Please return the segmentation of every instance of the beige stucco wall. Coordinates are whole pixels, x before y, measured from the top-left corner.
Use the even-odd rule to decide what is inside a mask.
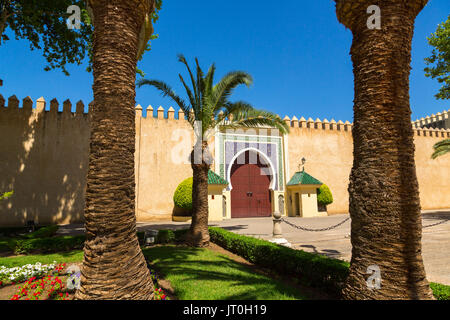
[[[288,186],[286,193],[288,216],[296,216],[296,208],[298,205],[301,218],[302,217],[311,217],[322,216],[325,214],[319,213],[318,209],[317,200],[317,188],[321,186],[317,185],[317,186],[304,185],[300,185],[296,186]],[[299,193],[298,199],[298,203],[296,203],[296,193]]]
[[[415,132],[415,145],[416,149],[415,156],[417,174],[418,178],[421,204],[422,210],[441,209],[445,209],[450,208],[450,153],[435,159],[431,159],[431,154],[433,151],[433,145],[439,141],[443,140],[442,133],[438,130],[420,130]]]
[[[178,184],[188,177],[192,177],[192,170],[189,160],[190,153],[194,142],[194,137],[192,128],[186,120],[170,119],[160,119],[151,117],[143,118],[138,113],[136,119],[137,132],[136,165],[138,172],[136,176],[137,194],[137,221],[146,221],[171,219],[173,207],[173,195]]]
[[[286,200],[285,191],[273,191],[272,194],[272,210],[273,212],[277,211],[281,213],[283,215],[281,216],[286,216]],[[280,196],[284,197],[283,198],[284,204],[284,209],[280,210]]]
[[[89,116],[83,113],[84,106],[80,102],[76,107],[76,112],[70,112],[70,102],[65,103],[63,112],[58,112],[58,102],[48,103],[41,99],[34,102],[28,99],[21,103],[24,107],[19,109],[19,101],[14,97],[10,98],[5,109],[4,98],[0,96],[0,193],[12,190],[16,193],[9,199],[0,202],[0,226],[22,225],[29,219],[42,224],[79,222],[83,220],[84,196],[88,161],[90,128]],[[187,121],[175,119],[174,109],[165,114],[160,109],[157,117],[142,117],[142,110],[138,107],[136,117],[136,187],[137,221],[146,221],[171,219],[173,207],[173,194],[179,182],[193,175],[188,158],[194,141],[193,130]],[[287,180],[296,172],[302,157],[307,158],[306,171],[329,186],[333,193],[334,201],[327,209],[330,214],[348,212],[348,180],[352,162],[352,146],[351,125],[335,124],[333,129],[327,124],[302,121],[292,122],[291,133],[283,140],[287,151],[285,172]],[[431,161],[432,145],[450,135],[450,131],[420,130],[415,129],[416,164],[423,209],[450,208],[450,154]],[[231,201],[230,192],[225,192],[227,207],[227,217],[231,217]],[[278,207],[278,191],[273,194],[273,209]],[[209,142],[211,153],[215,154],[213,137]],[[47,103],[51,110],[43,111]],[[289,204],[286,196],[285,205]]]
[[[344,213],[348,212],[348,195],[347,188],[349,181],[349,176],[353,158],[352,136],[350,131],[345,131],[342,124],[342,130],[328,130],[302,127],[292,127],[288,136],[288,156],[289,168],[287,176],[287,182],[299,169],[299,165],[303,156],[306,160],[305,169],[306,172],[329,186],[333,194],[334,202],[327,207],[329,214],[338,213]]]
[[[213,222],[216,221],[222,221],[223,219],[223,192],[225,188],[224,186],[216,185],[210,185],[208,188],[208,203],[209,217],[209,221]]]
[[[353,157],[353,144],[350,124],[331,125],[320,122],[312,122],[308,124],[300,122],[292,125],[291,131],[288,136],[288,156],[289,161],[288,180],[298,171],[298,166],[303,156],[307,159],[305,168],[308,173],[329,186],[332,192],[334,202],[326,208],[329,214],[348,213],[348,186]],[[415,157],[422,210],[450,208],[450,154],[434,160],[431,159],[434,144],[450,136],[450,131],[427,129],[414,129]]]
[[[66,102],[64,106],[64,112],[58,112],[58,103],[54,100],[49,111],[44,111],[45,103],[43,99],[35,103],[36,109],[32,109],[33,102],[27,99],[23,104],[23,108],[18,108],[19,103],[14,97],[9,99],[8,108],[3,108],[2,97],[0,95],[0,193],[7,191],[14,190],[14,195],[9,199],[0,201],[0,226],[23,226],[29,219],[41,224],[78,222],[83,220],[84,197],[89,149],[90,128],[88,115],[83,113],[84,106],[79,104],[76,113],[69,112],[71,105]]]
[[[224,219],[231,219],[231,191],[227,191],[226,188],[223,192],[223,196],[225,197],[226,203],[226,218]]]

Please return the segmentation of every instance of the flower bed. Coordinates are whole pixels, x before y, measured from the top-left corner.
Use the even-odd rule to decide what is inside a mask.
[[[0,266],[0,281],[1,285],[5,285],[9,283],[23,282],[33,277],[37,278],[41,277],[46,274],[50,271],[55,269],[56,266],[60,267],[60,265],[56,265],[56,261],[52,264],[45,265],[38,262],[39,263],[33,264],[29,264],[19,267],[7,268],[3,266]]]
[[[44,299],[63,300],[67,300],[69,297],[69,293],[65,291],[65,286],[62,280],[57,276],[50,276],[50,275],[37,280],[35,276],[26,281],[23,286],[19,287],[17,292],[11,298],[11,300],[39,300]]]
[[[68,300],[73,298],[73,294],[77,286],[71,285],[73,281],[70,277],[70,267],[66,270],[66,263],[61,263],[43,264],[39,262],[34,264],[29,264],[18,267],[8,268],[4,266],[0,266],[0,289],[4,286],[21,284],[10,298],[12,300],[41,300],[45,299],[58,300]],[[159,285],[157,273],[150,269],[151,278],[154,284],[155,290],[154,300],[170,300]]]
[[[155,271],[149,268],[151,277],[152,280],[154,285],[155,290],[154,294],[155,292],[154,300],[169,300],[169,299],[162,289],[161,289],[158,281],[158,277]]]

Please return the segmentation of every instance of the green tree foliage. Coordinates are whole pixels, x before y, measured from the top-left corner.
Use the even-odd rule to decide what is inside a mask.
[[[432,159],[434,159],[445,154],[450,152],[450,139],[446,139],[437,143],[433,146],[434,150],[433,154],[432,155]]]
[[[8,27],[17,39],[25,39],[29,41],[31,50],[38,49],[43,50],[43,55],[47,62],[44,70],[61,69],[64,74],[69,75],[65,65],[70,64],[75,64],[80,65],[86,56],[90,59],[87,71],[91,72],[92,44],[93,25],[86,9],[86,0],[0,0],[0,45],[3,45],[10,37],[5,33]],[[81,26],[80,30],[74,29],[67,28],[67,20],[72,14],[67,12],[67,8],[72,5],[77,5],[81,10]],[[158,21],[158,12],[161,8],[162,4],[162,0],[155,0],[155,10],[152,16],[152,22]],[[151,49],[149,42],[146,47],[145,52]],[[142,71],[137,69],[137,73],[143,75]],[[152,35],[151,39],[155,39],[158,35]]]
[[[331,204],[333,201],[333,197],[331,191],[327,185],[323,184],[318,190],[318,193],[317,200],[320,205],[324,205],[325,206]]]
[[[192,191],[193,179],[194,178],[190,177],[181,182],[176,189],[173,197],[174,205],[177,207],[188,210],[192,210]]]
[[[439,80],[437,81],[443,85],[436,96],[437,99],[450,99],[450,14],[447,19],[448,20],[439,25],[435,33],[431,35],[428,39],[429,44],[434,47],[431,57],[425,59],[425,63],[429,66],[425,68],[426,76]]]
[[[60,68],[67,76],[66,63],[72,63],[81,64],[87,53],[91,43],[93,27],[90,23],[81,23],[81,27],[79,30],[73,29],[68,29],[66,20],[71,15],[67,13],[67,8],[71,5],[78,5],[82,10],[82,17],[86,19],[85,0],[0,0],[0,40],[3,45],[10,38],[5,34],[6,28],[10,28],[16,39],[25,39],[29,41],[31,50],[38,49],[42,49],[44,57],[47,61],[46,71],[57,68]]]

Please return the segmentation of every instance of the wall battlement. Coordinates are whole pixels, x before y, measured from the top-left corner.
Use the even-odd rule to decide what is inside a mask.
[[[333,118],[330,122],[326,118],[322,121],[319,119],[314,120],[310,117],[307,121],[303,116],[299,119],[295,116],[291,119],[286,115],[283,120],[292,128],[307,128],[311,129],[324,130],[338,131],[345,132],[351,132],[354,124],[347,121],[343,122],[342,119],[336,122]],[[417,125],[417,122],[412,122],[414,132],[415,136],[430,137],[435,137],[450,138],[450,129],[441,128],[425,127],[421,127]]]
[[[9,97],[7,102],[0,94],[0,193],[13,190],[15,196],[0,202],[0,225],[22,226],[30,219],[40,224],[71,223],[82,222],[85,199],[86,178],[89,166],[89,157],[92,104],[85,113],[85,104],[79,100],[74,106],[69,99],[60,104],[56,99],[47,101],[42,97],[34,101],[28,96],[21,101],[15,96]],[[146,118],[141,105],[136,105],[136,150],[135,154],[136,200],[136,216],[138,221],[150,221],[170,219],[173,207],[173,193],[179,183],[193,174],[188,160],[194,138],[194,133],[182,110],[147,107]],[[348,213],[348,181],[353,159],[352,122],[297,117],[283,119],[291,128],[289,135],[283,139],[284,147],[279,159],[286,155],[286,179],[290,178],[298,168],[298,161],[304,157],[308,160],[308,172],[325,183],[331,188],[335,202],[329,206],[329,213]],[[448,177],[450,165],[447,158],[431,159],[434,144],[450,136],[450,129],[416,127],[413,122],[415,149],[415,156],[422,209],[438,209],[450,207],[450,181]],[[448,117],[448,112],[442,118]]]
[[[22,100],[22,108],[20,108],[20,102],[18,98],[14,95],[8,98],[7,104],[5,104],[5,100],[0,93],[0,111],[8,112],[21,111],[30,111],[34,113],[39,113],[43,112],[53,114],[51,113],[64,114],[72,114],[73,116],[77,116],[88,115],[84,112],[85,106],[81,100],[76,103],[74,112],[72,109],[72,102],[68,99],[63,102],[61,110],[60,111],[60,105],[56,98],[52,99],[49,104],[49,107],[47,107],[47,103],[43,97],[37,99],[35,104],[35,108],[33,108],[33,100],[28,96]]]
[[[423,128],[444,129],[450,129],[450,110],[447,111],[439,112],[435,115],[434,113],[430,116],[413,121],[413,127],[416,128]]]
[[[175,114],[175,110],[173,107],[169,107],[169,108],[166,113],[163,107],[161,105],[156,111],[156,117],[154,114],[154,108],[150,105],[146,108],[146,112],[147,116],[145,118],[142,113],[143,109],[142,107],[139,103],[136,107],[136,117],[146,119],[157,119],[176,120],[187,121],[184,113],[181,109],[177,111],[178,116],[176,119]]]
[[[33,100],[29,97],[22,99],[22,108],[19,108],[19,99],[14,95],[8,98],[8,102],[6,106],[4,97],[0,94],[0,111],[5,111],[10,112],[23,110],[24,111],[31,111],[35,113],[45,112],[50,114],[54,113],[59,114],[70,114],[75,117],[82,116],[86,118],[89,113],[89,108],[86,113],[84,112],[85,106],[81,100],[77,102],[74,111],[72,111],[72,102],[68,99],[64,101],[60,111],[59,103],[56,99],[52,99],[49,104],[49,108],[46,108],[46,100],[42,97],[36,100],[35,108],[33,108]],[[415,136],[450,138],[450,129],[445,126],[446,122],[450,122],[450,110],[428,116],[412,122],[412,124]],[[348,132],[352,132],[353,122],[338,120],[337,122],[333,119],[330,121],[326,118],[322,120],[309,118],[306,120],[303,116],[299,119],[295,116],[291,118],[286,116],[282,119],[292,128],[303,128]],[[146,117],[143,116],[143,108],[139,103],[136,107],[136,117],[144,119],[172,120],[183,121],[187,121],[184,113],[180,108],[177,112],[172,106],[167,111],[161,106],[156,109],[156,116],[153,108],[150,104],[146,109]],[[177,113],[177,118],[174,114]]]

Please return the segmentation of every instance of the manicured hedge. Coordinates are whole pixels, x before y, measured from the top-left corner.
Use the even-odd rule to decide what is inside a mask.
[[[19,234],[26,232],[26,228],[15,228],[18,230],[11,229],[11,233],[17,234],[17,232],[21,232],[14,237],[6,237],[0,238],[0,252],[9,252],[11,251],[17,254],[26,253],[30,252],[30,250],[34,250],[35,246],[40,246],[47,241],[31,241],[34,239],[42,239],[52,237],[56,233],[58,229],[58,225],[52,225],[50,226],[42,227],[31,233],[25,234]],[[58,243],[58,239],[56,242]]]
[[[184,236],[188,230],[189,229],[183,229],[179,230],[159,230],[156,239],[156,243],[161,244],[173,243],[183,241]]]
[[[187,210],[192,210],[192,191],[193,179],[194,178],[190,177],[181,182],[176,189],[173,197],[174,205],[177,207]]]
[[[38,250],[45,253],[52,252],[65,251],[78,249],[82,249],[84,244],[85,238],[84,234],[77,236],[64,236],[41,238],[24,239],[14,240],[9,241],[9,246],[12,251],[17,254],[25,254],[33,252]]]
[[[156,238],[156,242],[162,244],[171,243],[175,241],[175,235],[173,231],[171,230],[159,230]]]
[[[302,284],[314,287],[319,287],[328,290],[335,294],[339,294],[349,271],[349,263],[339,260],[282,246],[266,241],[233,233],[217,227],[210,227],[209,230],[211,241],[257,265],[269,268],[281,274],[285,275],[289,274],[298,279]]]
[[[11,251],[12,241],[12,240],[6,238],[2,238],[1,240],[0,238],[0,252],[7,252]]]
[[[85,235],[79,235],[75,236],[58,236],[39,238],[33,236],[29,239],[15,238],[8,238],[0,239],[0,252],[13,252],[16,254],[29,254],[36,251],[47,253],[72,250],[83,249],[85,239]],[[164,243],[175,241],[180,238],[182,234],[186,232],[186,230],[171,231],[163,230],[161,234],[158,234],[160,240]],[[143,245],[145,232],[137,232],[138,242]],[[167,241],[163,242],[166,237]]]
[[[31,233],[25,235],[24,238],[30,239],[41,238],[51,237],[51,236],[55,235],[59,227],[57,226],[59,225],[52,225],[48,226],[42,227]]]

